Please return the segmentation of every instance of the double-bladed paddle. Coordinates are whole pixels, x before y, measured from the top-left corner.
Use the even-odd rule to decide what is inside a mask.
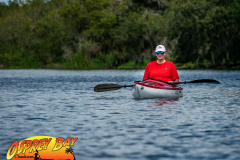
[[[129,87],[133,87],[133,85],[123,85],[113,84],[109,83],[111,84],[100,84],[94,87],[94,91],[97,92],[103,92],[108,91],[117,90],[124,87],[124,88]],[[164,83],[172,85],[180,84],[195,83],[210,83],[219,84],[221,83],[217,81],[212,79],[197,79],[199,80],[195,80],[187,82],[188,81],[182,82],[168,83],[160,80],[156,80],[159,81],[164,82]],[[151,79],[153,78],[148,78]],[[157,79],[152,79],[155,80]]]

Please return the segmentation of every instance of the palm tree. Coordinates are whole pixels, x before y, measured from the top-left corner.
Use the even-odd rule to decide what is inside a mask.
[[[68,154],[69,153],[73,155],[74,156],[74,160],[76,160],[74,154],[73,149],[70,147],[66,149],[65,152],[66,153]]]

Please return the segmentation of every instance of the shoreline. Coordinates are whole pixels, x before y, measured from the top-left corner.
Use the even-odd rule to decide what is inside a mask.
[[[99,68],[93,69],[95,68],[83,69],[71,69],[57,68],[0,68],[0,70],[64,70],[62,71],[66,70],[67,72],[67,70],[71,71],[72,70],[72,71],[79,70],[87,71],[88,70],[143,70],[146,68]],[[240,70],[240,68],[232,68],[226,69],[228,68],[221,68],[223,69],[219,68],[180,68],[176,67],[177,70],[232,70],[236,71]]]

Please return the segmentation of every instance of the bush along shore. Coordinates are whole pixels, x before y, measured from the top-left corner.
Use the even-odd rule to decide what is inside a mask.
[[[60,69],[144,69],[147,63],[156,59],[154,52],[155,47],[159,44],[164,45],[167,49],[167,60],[173,61],[178,69],[240,69],[240,21],[239,17],[240,13],[240,0],[125,0],[26,0],[14,0],[7,3],[0,2],[0,69],[31,69],[35,68]]]

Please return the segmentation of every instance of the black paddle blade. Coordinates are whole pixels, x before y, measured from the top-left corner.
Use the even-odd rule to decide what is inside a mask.
[[[102,92],[116,90],[120,89],[122,86],[123,88],[123,86],[115,84],[100,84],[94,87],[94,89],[95,92]]]
[[[187,83],[212,83],[219,84],[221,83],[217,81],[212,79],[197,79],[199,80],[194,80]]]

